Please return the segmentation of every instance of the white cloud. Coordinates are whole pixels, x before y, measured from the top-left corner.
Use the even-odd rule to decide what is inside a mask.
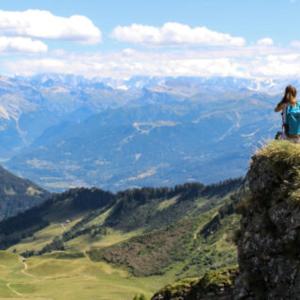
[[[160,27],[149,26],[138,24],[133,24],[129,26],[119,26],[114,29],[112,33],[112,37],[120,41],[138,44],[151,45],[192,45],[215,46],[245,46],[245,39],[241,37],[234,37],[229,34],[217,32],[204,27],[190,27],[189,25],[173,22],[169,22]]]
[[[0,34],[5,35],[29,37],[36,38],[45,39],[68,40],[94,44],[101,41],[101,30],[95,26],[91,20],[84,16],[76,15],[69,17],[62,17],[54,15],[50,11],[38,10],[14,11],[6,11],[0,10]]]
[[[242,47],[218,47],[208,48],[204,47],[196,48],[184,47],[176,49],[170,48],[165,48],[161,49],[153,48],[138,49],[126,48],[120,51],[100,53],[71,53],[64,51],[50,51],[45,55],[22,57],[13,60],[9,58],[2,62],[1,67],[4,73],[10,75],[16,74],[21,75],[29,75],[39,73],[60,73],[81,75],[89,77],[109,77],[122,79],[137,75],[152,76],[224,76],[262,78],[293,77],[300,78],[300,54],[297,48],[272,46],[268,47],[255,44]]]
[[[284,77],[288,77],[299,78],[300,72],[300,53],[291,53],[289,54],[273,55],[269,55],[262,57],[257,58],[253,61],[253,65],[248,67],[254,74],[258,74],[263,77],[272,77],[270,78],[279,77],[277,78]]]
[[[257,42],[257,45],[262,46],[272,46],[274,45],[274,41],[270,38],[266,37],[266,38],[259,39]]]
[[[299,40],[295,40],[291,42],[290,45],[295,48],[300,48],[300,41]]]
[[[135,51],[130,52],[127,51],[108,55],[80,55],[74,54],[61,57],[41,58],[30,58],[20,59],[16,62],[12,61],[3,62],[6,69],[10,74],[25,75],[29,75],[37,73],[59,73],[83,75],[90,77],[94,76],[120,78],[127,78],[134,75],[167,76],[172,76],[204,74],[203,71],[207,75],[211,72],[217,71],[225,73],[229,66],[229,61],[226,59],[214,60],[216,59],[198,59],[171,57],[167,55],[147,54]]]
[[[27,59],[20,59],[16,62],[5,62],[5,66],[8,73],[22,75],[28,75],[38,73],[62,73],[82,75],[90,77],[101,77],[126,78],[137,75],[160,76],[236,76],[241,77],[247,75],[244,66],[234,57],[221,57],[219,53],[210,54],[206,53],[193,52],[175,53],[147,52],[130,49],[126,49],[119,52],[107,54],[74,54],[54,55],[50,58]]]
[[[7,37],[3,36],[2,38],[0,35],[0,52],[9,52],[36,53],[40,53],[47,52],[48,48],[46,44],[40,41],[36,40],[32,40],[31,38],[17,37]]]
[[[55,73],[59,72],[60,73],[64,73],[64,70],[67,70],[65,61],[53,58],[46,58],[38,59],[34,58],[36,59],[21,59],[16,62],[7,62],[5,63],[7,66],[9,70],[13,71],[14,74],[23,75],[25,76],[34,74],[39,73]]]

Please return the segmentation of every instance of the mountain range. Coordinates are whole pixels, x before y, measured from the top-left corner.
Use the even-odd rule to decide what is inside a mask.
[[[247,168],[248,157],[263,140],[274,137],[275,132],[280,128],[280,116],[271,113],[283,87],[288,82],[272,80],[256,80],[237,78],[196,78],[190,77],[162,78],[137,77],[124,80],[118,80],[107,78],[94,78],[90,79],[68,75],[57,75],[45,74],[31,77],[0,78],[0,159],[7,168],[17,174],[32,180],[48,190],[60,191],[73,187],[83,186],[88,187],[96,186],[113,191],[146,186],[171,186],[185,182],[199,181],[207,184],[244,175]]]

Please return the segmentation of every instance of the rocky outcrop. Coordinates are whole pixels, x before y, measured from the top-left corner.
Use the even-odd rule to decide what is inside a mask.
[[[233,283],[237,273],[237,269],[227,269],[223,270],[213,271],[208,272],[199,280],[190,281],[188,280],[179,281],[179,282],[172,285],[167,286],[153,296],[152,300],[227,300],[232,299],[233,295]]]
[[[241,205],[242,218],[240,231],[237,238],[238,255],[240,274],[236,281],[234,299],[253,299],[257,300],[270,299],[300,299],[300,170],[300,146],[287,142],[273,142],[262,149],[253,157],[251,166],[247,177],[250,191],[250,195]]]

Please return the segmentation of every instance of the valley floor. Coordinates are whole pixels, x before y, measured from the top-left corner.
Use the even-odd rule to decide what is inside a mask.
[[[170,281],[170,277],[166,276],[162,277],[157,277],[137,278],[129,275],[126,271],[114,268],[107,264],[91,262],[87,257],[78,259],[57,259],[50,256],[36,257],[24,260],[19,256],[4,251],[0,253],[0,299],[48,300],[111,300],[132,300],[135,294],[144,294],[149,298],[156,291]]]

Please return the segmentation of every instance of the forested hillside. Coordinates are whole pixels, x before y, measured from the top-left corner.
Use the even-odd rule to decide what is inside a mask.
[[[149,188],[128,190],[114,194],[97,189],[74,189],[51,197],[48,201],[17,216],[0,223],[0,248],[19,253],[25,257],[38,256],[57,251],[63,256],[78,257],[88,255],[92,261],[97,262],[104,261],[115,266],[124,268],[136,276],[162,275],[171,272],[177,277],[194,276],[212,267],[216,267],[236,264],[235,248],[232,242],[231,234],[239,219],[235,214],[234,206],[238,199],[236,195],[242,184],[242,179],[225,181],[217,185],[206,186],[199,184],[187,184],[170,188]]]

